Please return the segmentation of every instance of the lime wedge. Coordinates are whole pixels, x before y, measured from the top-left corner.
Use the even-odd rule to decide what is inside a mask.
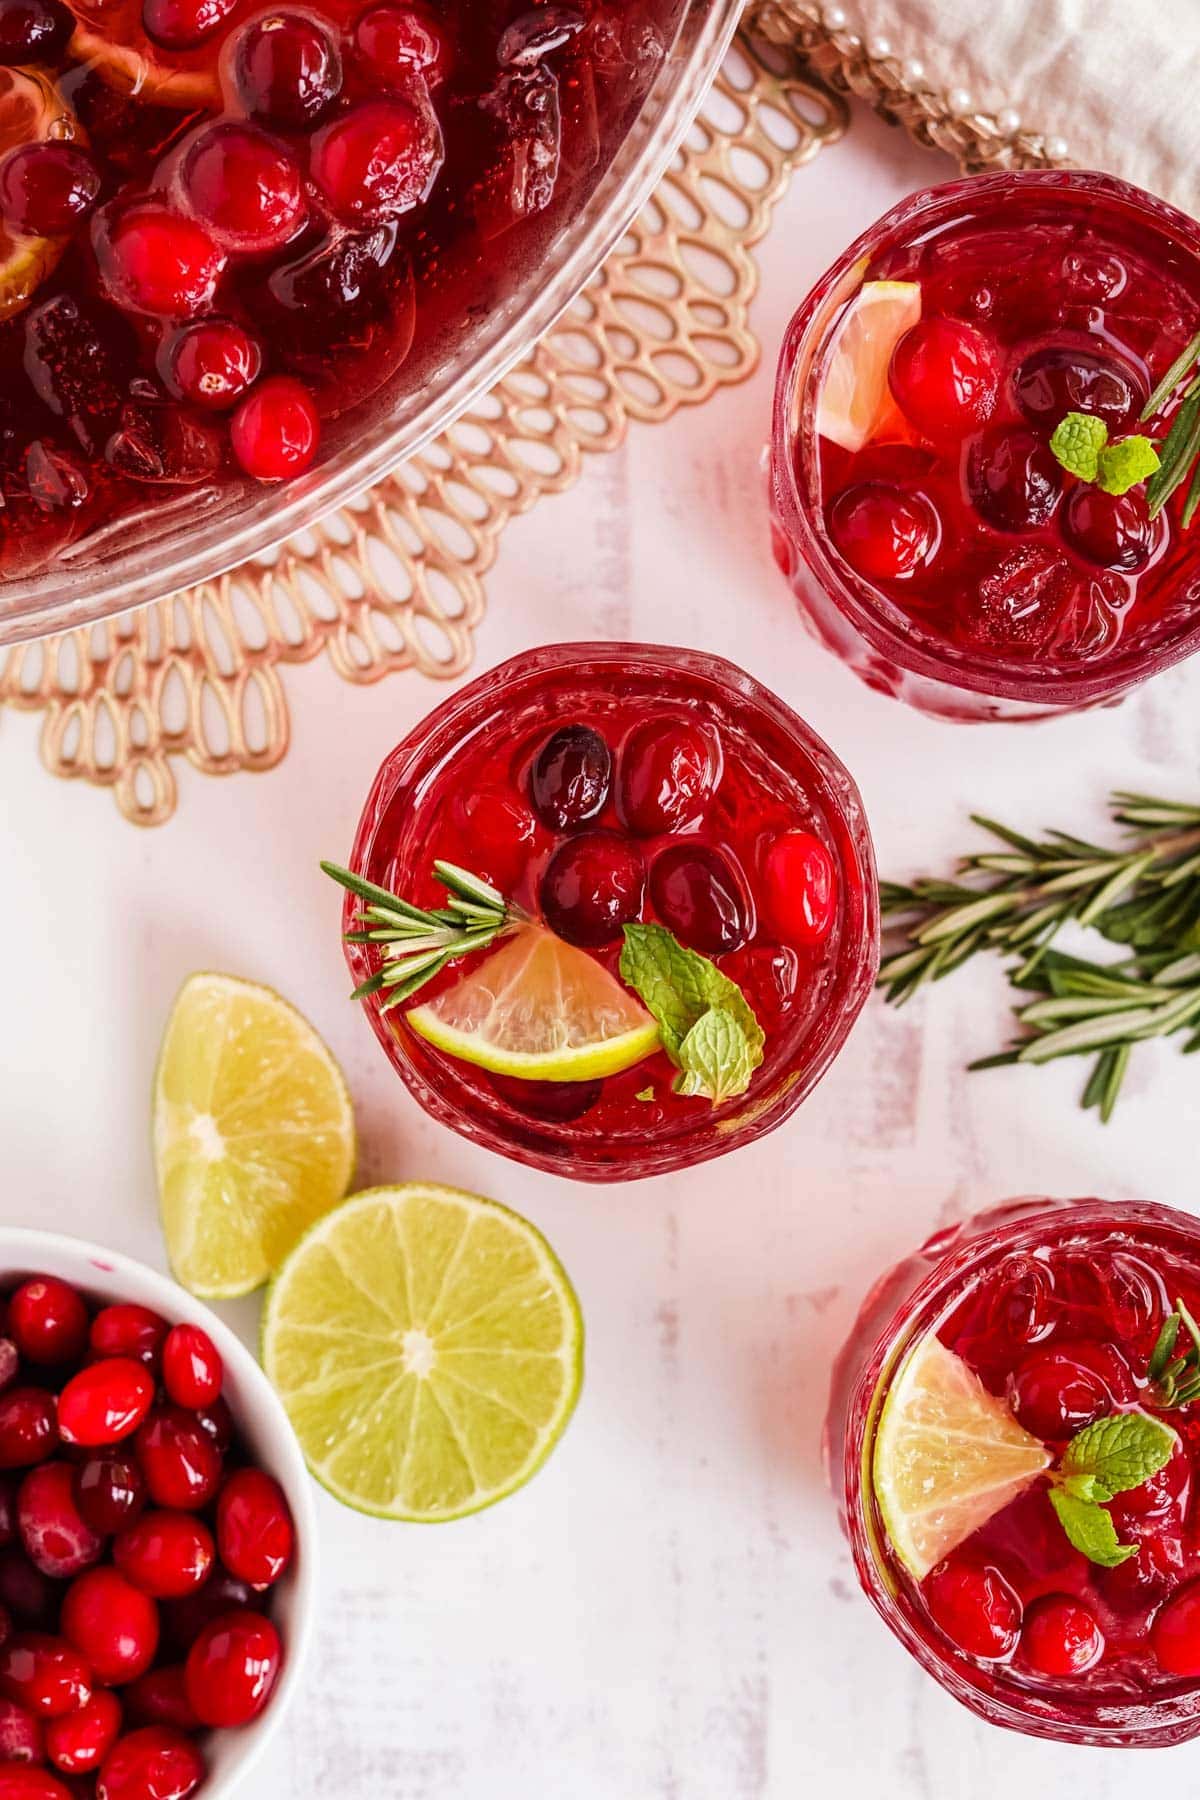
[[[914,1347],[892,1381],[878,1425],[873,1456],[873,1484],[882,1519],[898,1559],[919,1580],[947,1554],[1025,1489],[1052,1461],[1049,1451],[1018,1424],[1004,1400],[990,1394],[967,1364],[931,1333]]]
[[[179,994],[166,1027],[155,1082],[153,1135],[163,1228],[172,1269],[182,1285],[202,1297],[233,1297],[265,1283],[307,1228],[344,1195],[353,1169],[355,1145],[351,1101],[337,1062],[305,1019],[271,990],[223,975],[202,973],[190,977]]]
[[[361,1192],[318,1222],[292,1253],[270,1289],[263,1320],[262,1355],[266,1372],[281,1397],[314,1476],[347,1506],[380,1517],[428,1523],[457,1519],[500,1500],[524,1484],[544,1462],[572,1415],[582,1378],[583,1325],[576,1296],[549,1244],[531,1224],[495,1202],[443,1186],[415,1183]]]
[[[406,1022],[423,1038],[447,1054],[495,1073],[522,1079],[561,1082],[604,1078],[629,1068],[659,1049],[658,1026],[645,1008],[599,961],[541,926],[528,925],[436,999],[407,1013]]]
[[[912,437],[892,397],[888,381],[890,362],[896,343],[921,317],[921,287],[913,282],[871,281],[865,282],[840,319],[834,333],[817,408],[817,431],[851,452],[858,452],[866,443],[881,437]]]

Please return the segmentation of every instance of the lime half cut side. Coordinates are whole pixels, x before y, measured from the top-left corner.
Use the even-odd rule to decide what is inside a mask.
[[[285,1406],[313,1474],[335,1497],[354,1509],[383,1518],[421,1522],[451,1521],[495,1503],[528,1482],[555,1446],[574,1409],[582,1378],[583,1325],[578,1303],[565,1272],[545,1239],[530,1223],[495,1202],[443,1186],[413,1183],[361,1192],[321,1220],[299,1244],[270,1288],[263,1324],[263,1365]]]
[[[989,1393],[969,1366],[931,1333],[914,1346],[893,1380],[877,1428],[872,1471],[874,1491],[882,1519],[898,1559],[917,1580],[922,1579],[932,1567],[1031,1484],[1053,1460],[1043,1443],[1020,1427],[1005,1401]]]

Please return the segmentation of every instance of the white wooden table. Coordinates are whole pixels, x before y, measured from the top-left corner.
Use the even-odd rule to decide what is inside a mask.
[[[1084,1783],[1092,1800],[1151,1777],[1184,1792],[1200,1781],[1200,1743],[1135,1767],[1115,1753],[1053,1748],[980,1726],[916,1670],[859,1596],[824,1487],[817,1444],[829,1362],[871,1277],[937,1223],[1012,1191],[1139,1195],[1196,1210],[1197,1068],[1170,1049],[1140,1049],[1114,1123],[1105,1130],[1076,1107],[1081,1067],[964,1076],[967,1058],[998,1046],[1008,1017],[1001,974],[978,966],[899,1015],[873,1001],[832,1074],[791,1124],[755,1147],[682,1176],[601,1190],[563,1183],[476,1150],[418,1112],[347,1000],[335,893],[315,869],[319,855],[343,856],[375,765],[439,695],[414,677],[351,692],[321,662],[289,671],[295,746],[278,772],[221,783],[183,771],[179,815],[162,831],[138,835],[97,792],[53,782],[36,765],[34,717],[0,716],[0,1217],[75,1229],[162,1265],[147,1135],[151,1075],[164,1014],[187,972],[213,966],[275,984],[307,1011],[342,1059],[360,1107],[363,1183],[424,1176],[492,1194],[534,1217],[558,1248],[581,1293],[589,1334],[585,1394],[563,1445],[528,1489],[489,1513],[437,1530],[372,1523],[320,1496],[323,1619],[305,1690],[252,1791],[267,1800],[785,1800],[808,1793],[911,1800],[1014,1791],[1042,1800]],[[769,555],[760,463],[776,347],[791,309],[835,253],[888,203],[947,169],[862,114],[848,139],[799,174],[762,251],[763,288],[753,316],[766,351],[756,379],[588,464],[579,485],[511,526],[491,576],[478,668],[537,642],[598,635],[670,641],[729,653],[803,711],[858,775],[888,874],[940,868],[971,839],[971,806],[1021,824],[1101,829],[1109,786],[1194,795],[1200,782],[1200,663],[1163,678],[1119,709],[1032,728],[936,724],[869,692],[804,636]],[[257,1303],[227,1309],[249,1335]]]

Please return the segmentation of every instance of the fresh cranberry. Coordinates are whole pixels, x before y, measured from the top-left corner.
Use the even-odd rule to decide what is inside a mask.
[[[16,1346],[8,1336],[0,1336],[0,1394],[13,1385],[20,1371],[20,1357]]]
[[[75,19],[69,8],[58,0],[0,0],[0,66],[20,66],[32,63],[52,65],[60,61],[75,27]]]
[[[144,1475],[149,1496],[156,1506],[186,1511],[197,1510],[214,1498],[222,1473],[222,1458],[214,1443],[189,1412],[173,1405],[155,1407],[139,1430],[136,1439],[136,1453]]]
[[[21,1354],[30,1362],[52,1366],[78,1360],[82,1355],[88,1338],[88,1314],[85,1304],[73,1287],[55,1277],[37,1276],[23,1282],[9,1298],[8,1332]],[[0,172],[9,166],[6,161],[0,168]]]
[[[82,1517],[74,1497],[74,1470],[68,1463],[54,1461],[35,1468],[23,1479],[18,1498],[18,1516],[21,1539],[26,1553],[39,1571],[55,1579],[67,1579],[94,1564],[102,1554],[103,1542]]]
[[[206,1726],[235,1728],[246,1725],[259,1715],[269,1699],[279,1673],[282,1652],[278,1632],[270,1620],[254,1611],[237,1611],[222,1616],[205,1627],[189,1651],[185,1667],[187,1696],[196,1714]]]
[[[621,749],[617,806],[626,827],[641,837],[690,830],[702,822],[721,775],[722,763],[720,748],[714,737],[690,721],[648,719],[635,727]]]
[[[850,566],[870,581],[904,579],[928,563],[940,540],[940,523],[931,503],[919,494],[908,494],[881,483],[862,483],[846,489],[834,499],[828,523],[833,541]]]
[[[838,887],[835,863],[828,849],[811,833],[799,830],[787,832],[775,839],[767,853],[764,871],[763,896],[768,921],[784,942],[809,948],[823,942],[832,928],[837,911]]]
[[[237,4],[237,0],[143,0],[142,13],[144,29],[152,41],[169,50],[186,50],[198,46],[218,31]]]
[[[158,355],[158,366],[165,384],[175,397],[208,410],[219,411],[232,407],[251,387],[261,370],[262,356],[257,340],[242,326],[234,321],[214,318],[192,322],[166,338]]]
[[[22,1468],[36,1464],[51,1456],[59,1441],[54,1397],[41,1388],[20,1387],[9,1389],[0,1396],[0,1469]]]
[[[259,1591],[270,1586],[280,1578],[292,1560],[296,1539],[290,1509],[282,1487],[273,1477],[258,1469],[246,1468],[232,1474],[220,1494],[217,1507],[217,1545],[222,1562],[231,1573]]]
[[[125,1357],[156,1368],[169,1327],[166,1320],[148,1308],[132,1303],[121,1303],[102,1308],[92,1321],[90,1336],[91,1349],[100,1357]]]
[[[1185,1677],[1200,1677],[1200,1583],[1194,1583],[1175,1592],[1156,1614],[1151,1629],[1151,1648],[1161,1668],[1169,1674]]]
[[[13,1763],[42,1763],[45,1758],[45,1749],[43,1727],[39,1719],[24,1707],[6,1698],[0,1698],[0,1764]]]
[[[657,916],[686,946],[708,955],[729,952],[738,949],[753,934],[753,908],[743,876],[727,853],[703,844],[681,843],[666,848],[653,861],[650,877],[650,892]]]
[[[602,1090],[601,1081],[573,1082],[534,1081],[492,1074],[491,1083],[496,1092],[513,1108],[534,1118],[556,1123],[570,1123],[584,1116],[599,1100]]]
[[[1026,1613],[1021,1635],[1021,1655],[1031,1668],[1041,1674],[1052,1677],[1065,1677],[1081,1674],[1098,1662],[1104,1653],[1105,1639],[1097,1620],[1085,1605],[1069,1595],[1050,1595],[1036,1601]]]
[[[305,211],[300,172],[290,152],[254,125],[225,119],[202,128],[185,149],[178,177],[189,211],[203,222],[215,240],[231,251],[260,254],[280,249],[300,228]]]
[[[1150,559],[1154,541],[1154,526],[1150,517],[1144,489],[1135,488],[1120,496],[1110,495],[1096,486],[1080,484],[1073,489],[1063,509],[1061,527],[1065,540],[1087,560],[1102,567],[1129,572],[1143,568]]]
[[[204,1781],[207,1769],[203,1755],[192,1739],[179,1730],[162,1725],[140,1728],[119,1739],[104,1761],[96,1787],[96,1800],[187,1800]]]
[[[162,1610],[164,1637],[179,1655],[185,1655],[205,1627],[216,1619],[234,1611],[258,1610],[259,1602],[250,1586],[217,1564],[203,1586],[183,1597],[167,1601]]]
[[[19,1763],[0,1763],[0,1800],[75,1800],[74,1794],[66,1785],[44,1769],[32,1767]]]
[[[119,1735],[122,1721],[122,1707],[117,1697],[106,1689],[98,1689],[82,1709],[69,1716],[49,1721],[45,1729],[45,1744],[49,1761],[61,1772],[72,1775],[89,1773],[98,1769]]]
[[[19,1485],[19,1476],[8,1474],[0,1477],[0,1548],[11,1544],[17,1536],[17,1496]]]
[[[645,881],[643,856],[635,844],[611,831],[591,831],[566,840],[553,855],[542,877],[540,888],[541,909],[550,928],[570,943],[595,948],[613,941],[619,936],[623,925],[640,917]]]
[[[531,764],[529,779],[530,797],[540,820],[553,831],[567,830],[591,821],[601,813],[609,797],[612,775],[611,750],[600,733],[584,725],[567,725],[556,730],[540,747]]]
[[[967,463],[967,481],[971,499],[981,518],[1000,531],[1018,532],[1036,528],[1046,522],[1058,506],[1062,490],[1062,471],[1047,443],[1031,432],[1018,427],[996,426],[984,432],[971,446]]]
[[[985,1660],[999,1660],[1011,1654],[1021,1633],[1022,1607],[1017,1595],[996,1566],[957,1553],[936,1566],[925,1579],[924,1591],[929,1610],[936,1623],[957,1646],[967,1654]]]
[[[1133,371],[1093,351],[1067,346],[1049,346],[1031,353],[1019,366],[1012,381],[1019,408],[1030,421],[1051,431],[1070,411],[1102,417],[1112,431],[1121,428],[1139,411],[1147,394]]]
[[[446,39],[432,15],[422,7],[392,4],[371,5],[360,16],[354,28],[354,47],[373,80],[384,88],[404,86],[415,77],[423,77],[431,89],[441,85],[448,71],[449,53]]]
[[[196,1422],[223,1455],[228,1450],[233,1440],[233,1420],[229,1407],[223,1398],[218,1398],[211,1406],[197,1409],[195,1413]]]
[[[88,1457],[74,1472],[74,1496],[81,1516],[93,1530],[105,1536],[113,1535],[135,1521],[144,1508],[146,1497],[144,1480],[135,1461],[121,1456],[99,1454]]]
[[[1188,1509],[1191,1479],[1191,1461],[1182,1444],[1177,1444],[1167,1462],[1144,1482],[1115,1496],[1109,1509],[1120,1538],[1124,1541],[1129,1536],[1158,1536],[1164,1532],[1181,1532]]]
[[[61,1633],[87,1660],[99,1681],[117,1686],[143,1674],[152,1664],[159,1640],[159,1615],[153,1599],[136,1587],[116,1568],[105,1566],[88,1571],[73,1583],[64,1597],[60,1625]]]
[[[184,1667],[180,1664],[156,1666],[123,1690],[122,1698],[127,1719],[134,1725],[167,1725],[186,1732],[201,1730],[201,1723],[194,1713],[187,1698]]]
[[[52,140],[20,146],[9,153],[0,164],[0,215],[12,231],[33,235],[56,236],[69,234],[91,211],[98,200],[102,183],[100,171],[88,153],[73,143]]]
[[[339,94],[342,78],[341,61],[335,40],[324,24],[308,14],[279,11],[261,15],[248,24],[237,38],[232,57],[232,77],[237,96],[246,111],[263,122],[285,128],[300,129],[313,123]]]
[[[455,824],[458,835],[466,849],[460,854],[451,855],[448,860],[468,860],[472,869],[506,893],[511,893],[519,882],[538,836],[538,821],[523,799],[504,788],[489,786],[477,788],[455,799]]]
[[[112,1554],[119,1570],[142,1591],[157,1598],[176,1598],[193,1593],[205,1583],[213,1566],[215,1547],[209,1527],[189,1512],[159,1510],[147,1513],[115,1537]]]
[[[23,1625],[33,1628],[46,1628],[56,1619],[59,1589],[56,1584],[35,1567],[22,1550],[14,1546],[0,1552],[0,1604]]]
[[[98,260],[103,286],[114,303],[130,311],[154,316],[188,318],[208,309],[226,263],[225,253],[200,223],[156,201],[145,201],[123,208],[109,221],[98,215],[104,226],[98,233]]]
[[[43,1633],[28,1632],[15,1635],[0,1647],[0,1691],[41,1718],[54,1718],[77,1711],[89,1701],[92,1691],[92,1672],[76,1649],[60,1637]]]
[[[892,393],[908,419],[924,434],[934,439],[959,438],[990,419],[995,406],[1000,384],[1000,361],[993,341],[971,325],[949,318],[936,316],[922,319],[901,338],[892,355],[889,377]]]
[[[163,1352],[163,1379],[169,1398],[179,1406],[192,1410],[212,1405],[220,1395],[223,1382],[223,1366],[219,1353],[208,1334],[196,1325],[182,1324],[175,1326],[168,1335]]]
[[[154,1382],[144,1365],[127,1357],[105,1358],[84,1368],[67,1383],[58,1399],[58,1426],[64,1442],[93,1449],[114,1444],[136,1431],[147,1416],[154,1397]]]
[[[1106,1602],[1115,1609],[1138,1614],[1143,1620],[1168,1593],[1178,1587],[1182,1579],[1185,1563],[1185,1552],[1181,1537],[1168,1535],[1148,1535],[1138,1539],[1138,1553],[1113,1567],[1100,1570],[1099,1577]],[[1117,1528],[1119,1538],[1125,1543],[1133,1534],[1127,1521]]]
[[[262,481],[282,480],[302,472],[312,463],[318,446],[319,426],[317,412],[309,393],[300,383],[288,377],[276,376],[263,381],[239,406],[231,421],[230,436],[236,458],[247,474]]]
[[[318,130],[311,143],[310,173],[336,213],[351,223],[407,212],[426,198],[441,165],[443,153],[440,135],[432,115],[398,96],[364,101]]]
[[[1050,1441],[1066,1440],[1112,1408],[1114,1396],[1107,1380],[1083,1346],[1060,1346],[1036,1351],[1020,1362],[1010,1379],[1010,1400],[1020,1424],[1035,1436]]]

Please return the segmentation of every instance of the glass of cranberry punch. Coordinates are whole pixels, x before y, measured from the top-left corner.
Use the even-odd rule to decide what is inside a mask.
[[[1200,1523],[1196,1512],[1200,1409],[1200,1222],[1159,1205],[1024,1198],[1006,1203],[938,1234],[875,1285],[835,1366],[826,1432],[827,1465],[862,1586],[891,1629],[926,1671],[982,1718],[1029,1734],[1078,1743],[1136,1747],[1178,1743],[1200,1733]]]
[[[770,463],[774,548],[808,625],[872,687],[956,719],[1026,718],[1108,702],[1200,646],[1200,531],[1190,524],[1200,496],[1195,470],[1200,441],[1200,225],[1145,193],[1097,172],[1022,171],[978,176],[925,191],[902,203],[856,241],[801,305],[786,334],[778,372]]]
[[[324,865],[346,888],[347,957],[381,1046],[412,1093],[435,1117],[509,1157],[579,1179],[612,1181],[679,1169],[756,1139],[797,1108],[835,1057],[870,991],[878,960],[878,907],[872,848],[858,790],[836,757],[794,713],[742,671],[713,656],[656,646],[582,643],[534,650],[481,677],[437,710],[391,753],[378,774],[357,831],[350,872]]]

